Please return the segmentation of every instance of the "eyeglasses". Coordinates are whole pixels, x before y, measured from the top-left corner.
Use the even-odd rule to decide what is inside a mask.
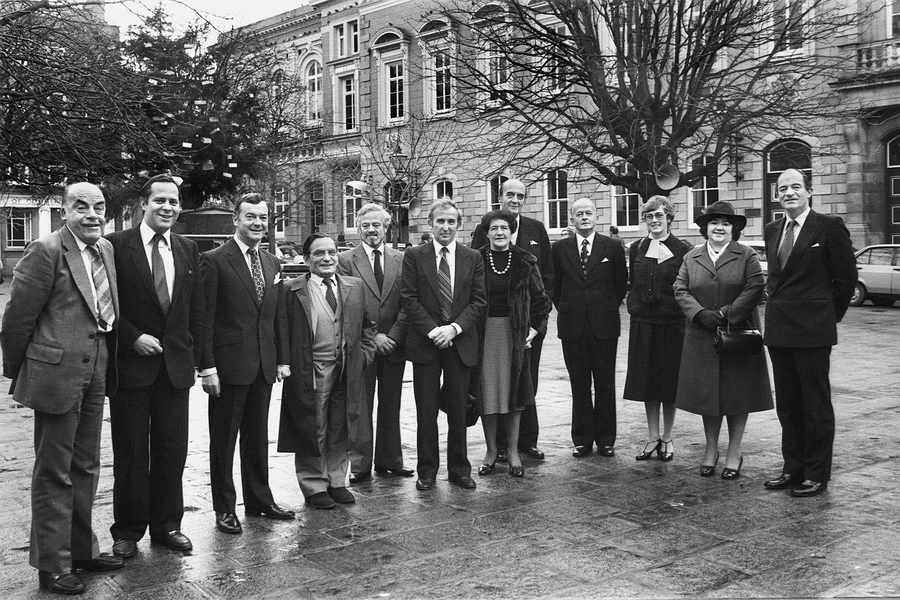
[[[643,218],[644,220],[649,222],[655,220],[661,221],[666,220],[667,216],[665,212],[655,212],[651,213],[644,213]]]

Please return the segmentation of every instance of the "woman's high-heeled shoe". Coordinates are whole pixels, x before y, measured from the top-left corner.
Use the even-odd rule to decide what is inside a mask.
[[[668,441],[661,441],[661,439],[657,447],[657,454],[660,461],[666,462],[671,461],[674,457],[674,444],[672,440]]]
[[[515,466],[509,465],[509,474],[513,477],[520,477],[518,478],[524,477],[524,466],[522,465]]]
[[[727,480],[734,480],[740,477],[740,472],[742,465],[743,461],[743,457],[741,456],[737,469],[724,468],[721,474],[721,478]]]
[[[484,476],[489,475],[493,473],[495,469],[496,460],[491,463],[482,463],[478,469],[478,476]]]
[[[662,440],[657,440],[656,442],[648,441],[645,445],[643,451],[635,457],[635,460],[640,461],[648,460],[652,458],[655,453],[658,453],[662,444]]]
[[[703,477],[711,477],[715,472],[715,468],[717,463],[719,459],[719,454],[717,451],[714,461],[713,465],[701,465],[700,470],[700,475]],[[724,471],[723,474],[724,477]]]

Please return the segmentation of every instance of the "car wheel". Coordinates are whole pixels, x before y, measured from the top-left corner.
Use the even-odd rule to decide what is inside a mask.
[[[850,306],[861,306],[865,300],[866,294],[865,288],[861,283],[856,283],[855,285],[853,294],[849,302]]]
[[[875,306],[882,307],[889,307],[893,306],[895,301],[890,297],[873,297],[872,301]]]

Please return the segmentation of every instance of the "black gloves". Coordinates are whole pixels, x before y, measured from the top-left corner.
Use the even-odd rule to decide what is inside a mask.
[[[721,320],[719,313],[708,309],[704,309],[695,315],[694,319],[695,323],[708,330],[715,331]]]

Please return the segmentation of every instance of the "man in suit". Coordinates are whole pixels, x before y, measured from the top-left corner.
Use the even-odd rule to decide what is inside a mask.
[[[192,551],[191,540],[180,531],[184,511],[182,480],[188,445],[188,396],[194,381],[195,354],[194,339],[199,339],[203,306],[200,286],[199,255],[196,243],[171,232],[181,211],[179,186],[171,176],[159,175],[149,179],[141,189],[142,221],[138,227],[110,234],[108,238],[114,247],[120,292],[121,317],[119,323],[119,390],[109,401],[114,457],[114,522],[110,530],[114,540],[113,553],[127,559],[135,555],[137,542],[149,527],[152,541],[182,552]]]
[[[782,451],[784,462],[781,475],[764,483],[767,489],[791,489],[791,495],[797,497],[815,496],[825,491],[830,478],[835,424],[829,377],[831,347],[837,343],[837,324],[845,314],[857,280],[856,266],[849,233],[839,217],[820,214],[810,209],[812,189],[804,174],[795,169],[787,169],[779,177],[777,184],[778,199],[785,211],[785,217],[768,224],[764,230],[768,265],[768,298],[765,317],[765,340],[773,366],[777,412],[782,428]]]
[[[400,307],[400,289],[403,254],[386,245],[383,239],[392,218],[382,206],[370,202],[361,207],[356,216],[357,227],[363,244],[339,254],[338,274],[359,278],[364,284],[366,312],[378,324],[375,339],[377,357],[365,370],[365,394],[362,416],[368,426],[356,428],[350,439],[350,483],[355,484],[370,480],[373,463],[373,438],[371,425],[376,383],[378,388],[378,409],[374,439],[374,466],[377,473],[408,477],[414,472],[404,466],[402,452],[399,420],[402,386],[406,358],[403,346],[406,334],[406,318]]]
[[[99,479],[101,434],[104,396],[116,392],[115,349],[119,315],[113,247],[102,237],[106,204],[100,188],[88,183],[74,183],[65,188],[62,207],[63,227],[31,243],[15,268],[1,333],[4,375],[13,380],[11,392],[16,402],[34,409],[35,460],[31,488],[32,521],[30,543],[30,564],[38,570],[40,587],[58,594],[82,594],[86,588],[75,570],[105,571],[123,567],[123,559],[99,552],[98,541],[92,529],[92,507]]]
[[[579,199],[570,206],[570,220],[576,234],[553,245],[552,254],[555,275],[551,295],[558,314],[558,335],[562,342],[564,360],[569,374],[572,393],[572,421],[573,457],[584,457],[590,455],[596,442],[600,456],[613,457],[616,432],[615,388],[615,371],[617,343],[620,332],[619,307],[626,294],[627,271],[623,246],[616,241],[595,232],[595,212],[593,202],[588,199]],[[591,397],[591,381],[595,389],[593,403]]]
[[[473,489],[477,486],[471,476],[471,467],[467,458],[466,435],[466,404],[471,369],[479,360],[479,323],[486,309],[484,270],[480,253],[457,243],[456,236],[462,213],[451,200],[437,200],[431,207],[429,217],[433,238],[432,243],[407,249],[403,260],[401,294],[401,302],[408,319],[407,355],[414,365],[414,391],[417,410],[417,490],[433,489],[439,464],[437,415],[442,395],[448,423],[447,457],[449,481],[465,489]],[[444,381],[444,392],[441,391],[441,374]]]
[[[501,190],[502,201],[505,208],[517,216],[517,229],[512,235],[511,243],[532,253],[537,259],[545,290],[552,290],[553,274],[553,267],[549,237],[543,224],[538,220],[522,215],[521,211],[526,199],[526,188],[523,182],[517,179],[509,179],[503,183]],[[529,457],[540,460],[544,459],[544,453],[537,446],[539,428],[536,403],[526,407],[522,414],[517,444],[520,451]],[[541,332],[531,342],[530,368],[535,394],[538,388],[540,359],[545,332]],[[501,428],[497,431],[498,461],[504,462],[508,453],[505,429]],[[488,243],[485,229],[479,224],[476,228],[473,238],[472,247],[477,249]]]
[[[295,514],[275,504],[268,482],[268,414],[272,383],[289,375],[287,340],[278,337],[280,264],[273,255],[258,248],[268,229],[268,206],[260,194],[244,194],[235,205],[233,219],[236,235],[222,246],[201,255],[201,270],[205,304],[201,342],[201,374],[203,388],[209,395],[210,462],[212,495],[217,527],[222,533],[241,534],[242,526],[235,512],[236,496],[232,473],[234,455],[238,432],[241,437],[240,450],[243,498],[246,515],[291,521]]]
[[[292,376],[285,380],[278,443],[279,451],[295,453],[295,468],[299,484],[308,505],[321,509],[332,509],[336,503],[352,504],[356,498],[345,486],[350,459],[351,440],[371,439],[371,411],[366,420],[364,372],[375,356],[375,325],[367,319],[364,283],[355,277],[338,275],[338,254],[334,240],[322,233],[312,233],[303,244],[303,254],[310,268],[310,276],[293,279],[288,285],[285,302],[287,335],[290,341]]]

